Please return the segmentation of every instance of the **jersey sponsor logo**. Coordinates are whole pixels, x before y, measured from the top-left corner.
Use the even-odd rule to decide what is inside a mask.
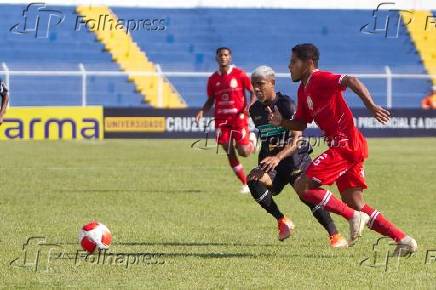
[[[219,101],[218,100],[217,105],[234,105],[235,102],[233,101]]]
[[[221,99],[224,101],[228,101],[229,100],[229,96],[226,92],[225,94],[222,94]]]
[[[218,114],[234,114],[238,112],[238,109],[234,108],[230,109],[220,109],[215,112]]]
[[[283,135],[286,131],[284,128],[275,126],[271,124],[266,124],[264,125],[258,126],[258,129],[262,138],[264,138],[274,136]]]
[[[310,96],[307,96],[307,105],[309,109],[309,110],[313,111],[313,102]]]
[[[230,87],[233,89],[237,88],[238,87],[238,83],[236,79],[234,78],[232,78],[230,83]]]

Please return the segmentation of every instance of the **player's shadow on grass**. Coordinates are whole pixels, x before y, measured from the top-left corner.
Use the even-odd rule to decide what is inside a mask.
[[[186,257],[207,258],[211,259],[224,258],[250,258],[269,257],[273,257],[277,256],[276,254],[258,253],[260,254],[242,253],[215,253],[211,252],[207,253],[199,253],[185,252],[181,253],[159,252],[118,252],[108,252],[107,255],[124,256],[122,257],[135,256],[141,256],[146,257],[148,256],[153,257],[157,256],[160,258],[173,258]],[[65,253],[61,256],[56,259],[63,260],[78,260],[77,254],[75,251],[70,253]],[[92,254],[97,257],[99,253]]]
[[[186,247],[219,246],[223,246],[246,247],[253,247],[264,246],[268,247],[277,246],[282,246],[282,244],[263,244],[241,243],[234,243],[212,242],[120,242],[118,243],[114,243],[114,245],[131,246],[163,246]]]
[[[213,242],[115,242],[111,244],[114,246],[161,246],[184,247],[196,247],[219,246],[224,246],[229,247],[227,246],[240,247],[280,247],[284,245],[283,243],[269,244],[264,244],[242,243],[235,243]],[[77,245],[77,242],[64,242],[62,243],[57,243],[60,245]]]
[[[203,191],[196,189],[186,189],[164,190],[147,190],[125,189],[59,189],[55,191],[62,192],[74,192],[79,193],[88,192],[109,193],[116,193],[131,192],[152,193],[199,193],[203,192]]]

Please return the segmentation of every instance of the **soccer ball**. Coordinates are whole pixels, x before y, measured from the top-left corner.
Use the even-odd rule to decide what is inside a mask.
[[[93,253],[97,247],[100,251],[101,250],[109,248],[112,240],[112,235],[108,228],[103,224],[96,221],[92,221],[81,228],[79,235],[79,241],[83,249],[89,253]]]

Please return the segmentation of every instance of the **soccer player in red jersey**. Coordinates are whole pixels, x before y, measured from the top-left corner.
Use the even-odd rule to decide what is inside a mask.
[[[247,183],[247,179],[242,164],[238,161],[237,153],[241,156],[246,157],[255,151],[255,138],[254,133],[250,133],[249,126],[249,107],[255,101],[255,97],[250,79],[243,70],[232,65],[231,49],[224,47],[216,49],[216,59],[219,69],[209,77],[207,85],[207,92],[208,98],[204,104],[202,109],[197,113],[196,120],[198,123],[205,113],[215,106],[215,118],[216,140],[219,145],[221,145],[226,152],[230,166],[242,184],[241,194],[250,192]],[[250,92],[250,100],[246,100],[245,92]],[[236,150],[234,144],[236,142]]]
[[[313,120],[323,132],[328,145],[329,149],[314,159],[305,172],[295,183],[295,189],[302,199],[317,205],[342,216],[350,222],[350,246],[354,243],[360,235],[365,225],[381,234],[392,238],[398,244],[393,254],[403,256],[417,251],[417,244],[415,240],[406,234],[383,216],[380,212],[363,201],[363,190],[367,188],[364,176],[364,161],[368,156],[368,150],[366,141],[360,131],[355,127],[352,113],[345,101],[342,92],[348,87],[360,97],[364,104],[377,120],[384,124],[390,120],[390,112],[375,104],[368,90],[357,78],[345,75],[340,75],[318,70],[319,50],[312,44],[299,44],[292,49],[292,54],[289,66],[293,82],[301,82],[298,91],[297,110],[292,120],[284,119],[277,110],[271,111],[269,117],[271,123],[291,130],[304,130]],[[337,199],[330,191],[323,189],[320,185],[330,185],[334,183],[338,187],[342,200]]]

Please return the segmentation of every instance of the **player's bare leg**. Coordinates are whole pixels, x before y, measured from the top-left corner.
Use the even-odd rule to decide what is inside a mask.
[[[394,255],[399,256],[404,256],[417,251],[417,243],[413,238],[407,235],[400,229],[384,217],[381,213],[364,202],[363,193],[363,189],[357,187],[347,189],[341,192],[341,198],[351,208],[364,212],[370,216],[368,227],[373,230],[385,236],[392,238],[397,244]]]
[[[257,203],[276,219],[278,224],[278,237],[279,241],[283,241],[290,237],[295,227],[292,221],[283,214],[279,209],[272,197],[271,187],[272,185],[272,181],[269,175],[262,170],[255,168],[250,173],[248,176],[248,184],[251,194]]]
[[[257,144],[257,140],[256,136],[253,132],[249,132],[249,143],[247,144],[237,144],[237,147],[238,155],[243,157],[247,157],[251,155],[253,153],[255,153]],[[243,128],[243,132],[247,132],[248,130],[248,128],[244,129]]]
[[[294,185],[297,193],[304,200],[314,204],[318,207],[323,207],[328,211],[340,215],[349,221],[350,227],[350,234],[349,245],[353,245],[362,234],[364,227],[369,221],[369,217],[366,213],[354,210],[345,203],[334,196],[331,192],[320,187],[320,184],[303,174],[296,181]]]
[[[242,185],[240,192],[243,193],[248,193],[249,189],[247,185],[247,178],[244,171],[243,165],[240,163],[234,146],[233,143],[229,143],[231,144],[222,144],[223,150],[227,153],[227,157],[230,165],[235,174],[238,178],[241,181]]]
[[[247,157],[251,155],[251,154],[255,152],[255,144],[254,146],[251,142],[250,144],[244,145],[238,145],[237,147],[238,155],[243,157]]]

